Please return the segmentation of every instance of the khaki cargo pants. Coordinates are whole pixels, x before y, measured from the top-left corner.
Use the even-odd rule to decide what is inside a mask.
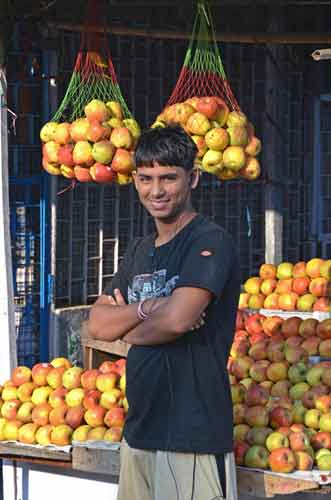
[[[220,483],[216,461],[214,455],[142,450],[130,448],[126,442],[122,440],[121,451],[121,462],[119,487],[117,500],[217,500],[225,498]],[[226,478],[227,500],[237,500],[237,494],[236,471],[233,453],[227,453],[225,457],[225,472]]]

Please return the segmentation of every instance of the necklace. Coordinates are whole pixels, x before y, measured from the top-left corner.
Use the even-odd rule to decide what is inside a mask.
[[[180,215],[176,221],[174,231],[170,238],[167,241],[156,246],[155,244],[157,237],[154,242],[155,248],[161,247],[161,246],[166,244],[174,239],[178,232],[179,232],[188,224],[198,215],[196,212],[191,212],[188,217],[187,220],[182,222],[182,216],[183,214]]]
[[[176,222],[173,234],[171,238],[166,242],[158,246],[155,246],[155,239],[154,242],[154,247],[151,252],[152,262],[152,273],[155,273],[157,269],[161,264],[163,260],[163,268],[167,269],[170,256],[172,255],[175,247],[177,234],[183,229],[194,219],[195,219],[198,214],[194,212],[190,214],[190,215],[185,222],[186,223],[182,223],[181,216],[179,216]],[[169,247],[166,255],[161,255],[161,261],[157,257],[157,252],[158,254],[163,246],[164,250],[169,243]]]

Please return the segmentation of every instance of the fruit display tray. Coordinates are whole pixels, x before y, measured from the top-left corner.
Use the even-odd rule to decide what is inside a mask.
[[[257,311],[261,314],[267,316],[279,316],[285,319],[296,316],[302,319],[314,318],[320,321],[331,318],[331,312],[313,311],[297,311],[271,310],[261,308],[263,309],[255,310],[256,313]]]
[[[265,316],[278,316],[285,319],[292,317],[299,317],[302,319],[314,318],[320,321],[331,318],[331,312],[313,311],[298,311],[296,310],[292,311],[288,311],[272,309],[265,309],[263,308],[259,309],[255,309],[245,308],[240,311],[250,314],[254,314],[259,313]]]
[[[329,494],[331,482],[331,471],[321,471],[314,469],[310,471],[296,471],[292,473],[278,473],[262,469],[249,468],[241,466],[237,466],[237,479],[239,494],[265,498],[273,497],[276,495],[288,495],[303,492],[307,492]]]
[[[71,461],[71,446],[59,446],[51,445],[47,446],[35,445],[28,445],[20,442],[14,441],[0,441],[0,456],[6,456],[11,455],[31,457],[36,458],[40,458],[50,460]]]

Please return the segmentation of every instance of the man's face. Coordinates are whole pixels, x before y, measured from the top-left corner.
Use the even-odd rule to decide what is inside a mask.
[[[134,181],[141,203],[155,219],[170,220],[175,217],[190,205],[191,187],[191,182],[192,172],[189,172],[180,167],[170,166],[162,166],[157,163],[152,167],[139,167],[134,175]]]

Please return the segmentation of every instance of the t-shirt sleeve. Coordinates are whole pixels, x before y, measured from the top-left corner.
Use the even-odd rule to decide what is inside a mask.
[[[108,295],[113,295],[114,289],[118,288],[127,302],[128,287],[129,279],[129,272],[132,267],[133,258],[137,244],[139,243],[139,239],[132,242],[127,249],[117,271],[109,283],[107,283],[103,291],[103,294]]]
[[[193,241],[188,251],[184,256],[183,263],[178,280],[176,284],[176,288],[185,287],[191,287],[207,289],[216,297],[220,296],[233,268],[234,265],[238,266],[237,256],[233,241],[227,233],[216,230],[201,235]]]

